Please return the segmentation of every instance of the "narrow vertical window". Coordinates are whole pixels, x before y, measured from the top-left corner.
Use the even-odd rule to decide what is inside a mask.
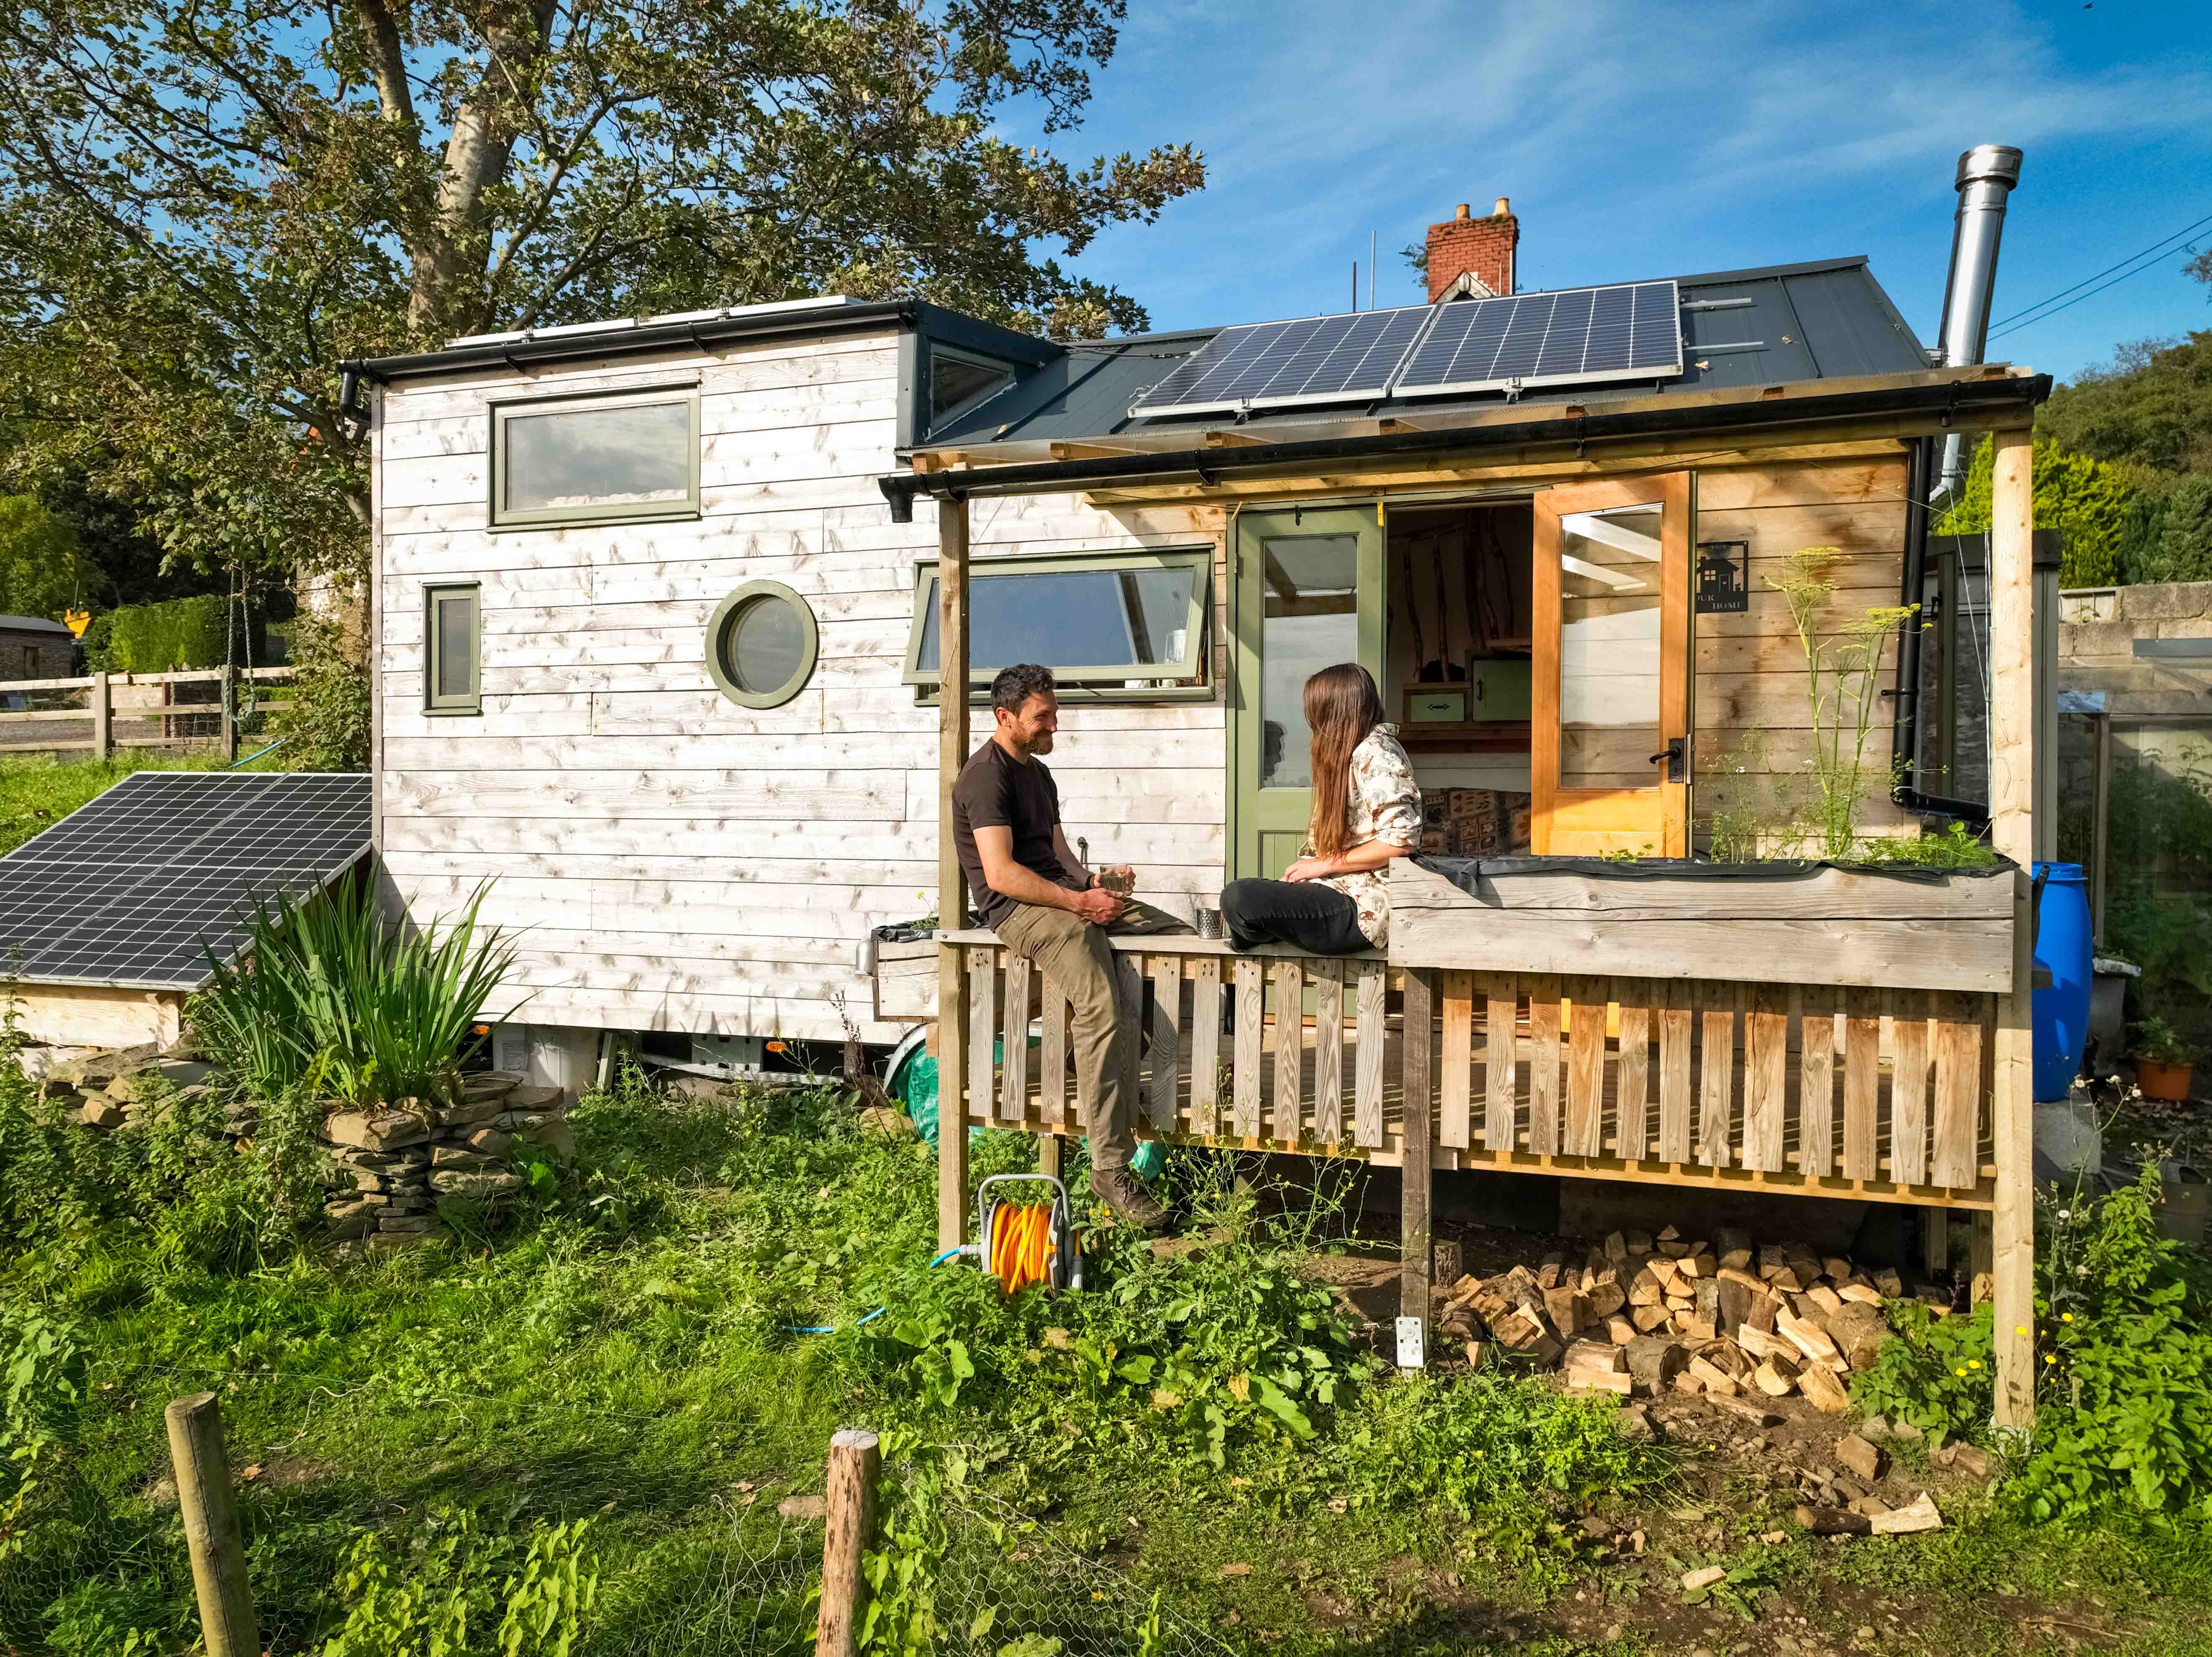
[[[480,713],[479,586],[469,584],[432,586],[426,590],[425,639],[425,677],[426,710],[434,713]]]

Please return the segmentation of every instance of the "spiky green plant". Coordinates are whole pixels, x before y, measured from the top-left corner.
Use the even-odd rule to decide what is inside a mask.
[[[235,967],[213,962],[213,977],[192,1005],[193,1024],[203,1042],[236,1070],[252,1089],[265,1097],[301,1083],[313,1065],[331,1093],[361,1104],[411,1098],[447,1102],[456,1096],[472,1023],[512,968],[516,946],[496,928],[480,928],[477,916],[489,886],[479,885],[459,914],[418,929],[380,916],[368,883],[361,881],[302,901],[287,894],[256,902],[247,921],[247,947]]]

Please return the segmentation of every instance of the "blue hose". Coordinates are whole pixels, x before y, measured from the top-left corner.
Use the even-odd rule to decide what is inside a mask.
[[[824,1334],[836,1332],[843,1326],[857,1328],[886,1314],[888,1306],[882,1306],[855,1320],[848,1326],[782,1326],[785,1332]],[[945,1261],[959,1254],[963,1249],[957,1246],[941,1253],[930,1261],[929,1266],[933,1269]]]

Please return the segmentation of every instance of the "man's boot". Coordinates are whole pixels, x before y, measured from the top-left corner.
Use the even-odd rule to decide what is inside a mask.
[[[1090,1188],[1093,1195],[1103,1202],[1119,1221],[1152,1235],[1164,1230],[1170,1217],[1166,1210],[1152,1197],[1141,1182],[1130,1169],[1126,1167],[1108,1170],[1093,1169],[1090,1175]]]

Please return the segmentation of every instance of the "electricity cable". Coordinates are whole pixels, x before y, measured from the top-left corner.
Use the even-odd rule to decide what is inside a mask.
[[[2013,314],[1991,330],[1988,337],[1994,340],[2047,319],[2152,267],[2161,258],[2176,250],[2170,246],[2212,222],[2212,215],[2206,217],[2093,276]],[[2108,275],[2109,278],[2081,293],[2075,290]],[[2112,270],[2122,270],[2120,275],[2110,276]]]

